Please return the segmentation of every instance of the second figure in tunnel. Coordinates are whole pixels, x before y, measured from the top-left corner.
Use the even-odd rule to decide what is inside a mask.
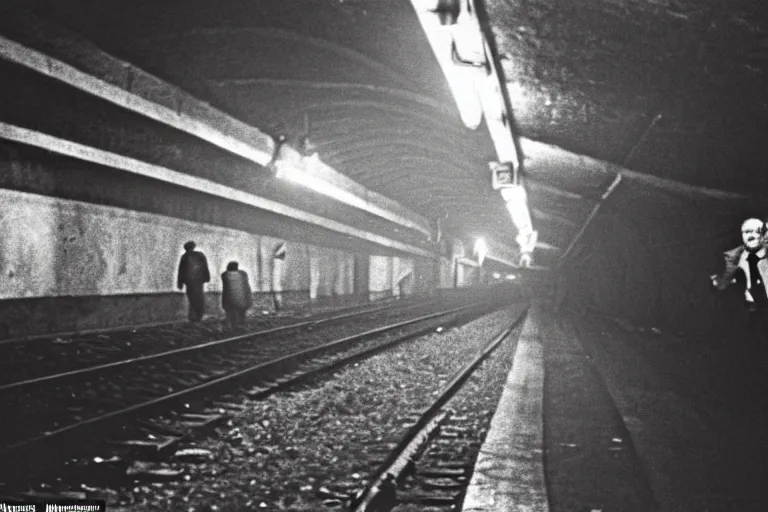
[[[226,271],[221,275],[222,281],[222,307],[225,311],[227,316],[227,322],[230,328],[235,328],[244,324],[246,310],[252,306],[252,295],[247,273],[239,268],[238,262],[232,261],[228,263]]]
[[[744,287],[744,298],[747,314],[747,325],[750,336],[754,341],[763,344],[767,342],[768,332],[768,294],[765,283],[768,278],[768,238],[765,234],[768,230],[765,221],[758,218],[749,218],[742,223],[741,230],[742,244],[724,253],[725,268],[722,274],[710,276],[713,286],[718,290],[724,290],[732,284],[737,283]]]

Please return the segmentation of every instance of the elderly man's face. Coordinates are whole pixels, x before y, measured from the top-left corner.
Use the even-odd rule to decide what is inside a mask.
[[[742,237],[745,247],[749,250],[755,250],[761,246],[763,236],[762,232],[764,223],[758,219],[749,219],[744,222],[741,229]]]

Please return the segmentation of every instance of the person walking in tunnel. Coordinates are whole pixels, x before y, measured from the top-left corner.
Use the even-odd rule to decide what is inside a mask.
[[[210,281],[210,277],[207,259],[203,253],[195,250],[196,245],[194,241],[189,241],[183,246],[186,252],[182,255],[179,266],[177,284],[179,291],[186,285],[186,291],[189,302],[189,310],[188,317],[190,321],[195,322],[201,320],[203,316],[205,307],[204,284]]]
[[[768,248],[766,244],[766,224],[763,220],[756,218],[749,218],[742,223],[741,230],[743,244],[724,253],[725,268],[723,274],[710,276],[713,286],[718,290],[724,290],[735,282],[742,282],[745,288],[744,297],[748,316],[747,327],[753,340],[765,344],[768,340],[768,294],[765,283],[768,278]]]
[[[222,281],[222,307],[225,311],[227,315],[227,320],[229,327],[233,329],[244,324],[246,311],[252,304],[252,295],[247,273],[239,269],[237,261],[232,261],[228,263],[226,271],[221,275]]]

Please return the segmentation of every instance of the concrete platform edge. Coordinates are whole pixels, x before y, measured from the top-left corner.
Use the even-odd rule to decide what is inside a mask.
[[[545,481],[543,454],[543,392],[544,380],[543,347],[540,337],[540,331],[544,313],[540,304],[533,304],[524,323],[517,347],[513,364],[485,441],[480,451],[462,507],[463,512],[502,512],[506,511],[547,512],[549,507]]]

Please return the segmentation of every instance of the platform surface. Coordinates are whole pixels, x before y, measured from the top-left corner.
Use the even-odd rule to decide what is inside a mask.
[[[710,346],[656,329],[634,328],[614,319],[593,315],[556,315],[544,305],[534,305],[523,328],[512,368],[480,454],[462,507],[466,512],[578,510],[593,511],[768,511],[763,483],[768,475],[765,453],[766,400],[761,390],[766,382],[747,347]]]

